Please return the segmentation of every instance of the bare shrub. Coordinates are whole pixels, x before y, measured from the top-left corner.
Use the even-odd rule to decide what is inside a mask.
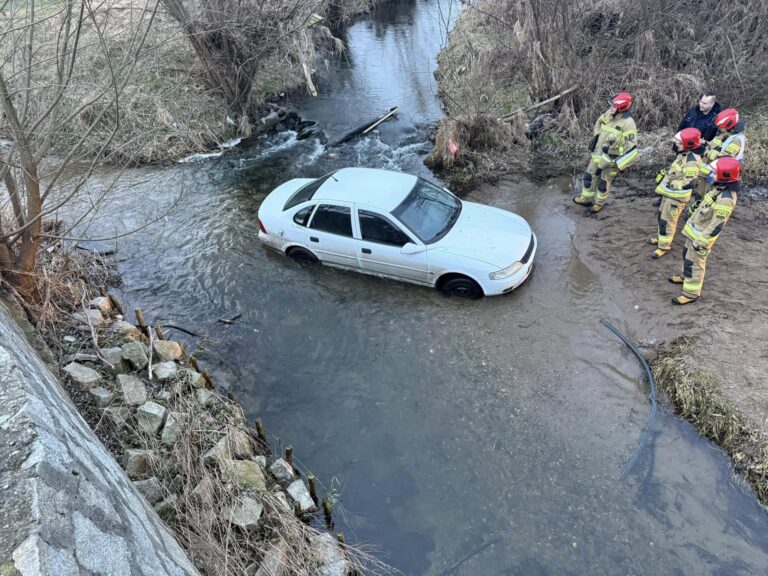
[[[657,129],[673,130],[686,108],[694,103],[703,91],[714,87],[721,103],[746,109],[762,106],[768,67],[768,38],[761,31],[768,16],[768,4],[755,0],[742,0],[726,3],[708,0],[698,2],[647,0],[476,0],[466,7],[455,30],[450,34],[451,46],[440,55],[440,81],[444,99],[451,114],[477,113],[498,116],[540,102],[578,85],[578,89],[545,108],[559,119],[548,127],[566,139],[583,139],[597,116],[607,108],[610,95],[625,89],[635,95],[635,116],[641,133]]]

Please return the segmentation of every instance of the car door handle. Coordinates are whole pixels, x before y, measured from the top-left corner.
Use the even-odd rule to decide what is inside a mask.
[[[366,254],[370,254],[372,253],[371,249],[366,248],[362,248],[362,253]]]
[[[310,237],[310,241],[315,242],[319,242],[319,238],[311,236]]]

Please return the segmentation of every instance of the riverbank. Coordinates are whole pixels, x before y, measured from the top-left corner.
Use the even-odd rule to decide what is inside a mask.
[[[724,107],[737,105],[747,126],[748,143],[743,178],[748,185],[764,182],[768,177],[768,111],[759,95],[747,84],[728,81],[714,73],[712,59],[678,62],[676,49],[662,62],[657,60],[657,52],[623,38],[639,33],[630,26],[630,12],[643,9],[640,3],[613,2],[600,7],[547,0],[530,11],[521,3],[498,0],[481,0],[464,9],[438,58],[437,84],[446,114],[437,129],[435,148],[428,160],[457,189],[521,172],[535,179],[566,172],[581,173],[589,160],[587,148],[595,118],[607,108],[610,95],[619,89],[629,90],[635,97],[633,112],[639,131],[640,160],[630,169],[632,174],[650,178],[669,161],[669,141],[686,109],[696,103],[701,91],[712,87],[705,85],[704,78],[720,78],[718,99]],[[650,25],[648,34],[660,43],[662,34],[654,25]],[[612,55],[623,47],[634,52],[618,60]],[[637,27],[645,26],[641,13]],[[537,106],[540,102],[551,99],[549,104]],[[692,69],[699,74],[679,72]]]
[[[16,311],[15,318],[54,372],[60,374],[69,397],[99,439],[122,466],[138,492],[168,526],[200,573],[214,575],[275,574],[284,569],[298,575],[321,574],[344,576],[353,569],[363,574],[382,568],[374,559],[330,535],[323,527],[317,481],[294,465],[292,448],[283,457],[273,456],[262,424],[249,425],[240,404],[217,393],[208,374],[200,370],[194,357],[188,356],[180,343],[168,339],[160,326],[144,327],[140,313],[139,327],[126,321],[119,303],[110,294],[95,296],[81,278],[94,282],[116,277],[105,274],[113,265],[98,253],[65,252],[60,248],[46,254],[41,266],[59,277],[51,299],[38,308],[38,325],[32,328],[20,306],[4,294],[5,306]],[[332,529],[331,502],[323,504],[326,528]]]

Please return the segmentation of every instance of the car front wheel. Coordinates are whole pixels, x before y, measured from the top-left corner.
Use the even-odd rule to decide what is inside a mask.
[[[472,279],[465,277],[454,277],[441,284],[440,289],[444,295],[470,299],[480,299],[483,295],[482,288]]]
[[[316,265],[319,261],[317,257],[309,251],[302,248],[295,247],[290,249],[285,253],[289,258],[304,268],[310,267]]]

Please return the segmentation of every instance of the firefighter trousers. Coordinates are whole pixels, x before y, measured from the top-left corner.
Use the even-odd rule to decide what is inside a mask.
[[[703,248],[696,249],[692,241],[687,238],[683,254],[683,266],[682,270],[683,284],[683,295],[690,298],[698,298],[701,294],[706,268],[706,261],[711,249]]]
[[[658,227],[658,248],[662,250],[670,250],[675,234],[678,221],[681,214],[685,209],[686,203],[681,201],[663,196],[657,215]]]
[[[600,156],[593,154],[586,170],[583,175],[583,185],[580,196],[582,201],[601,205],[605,203],[610,192],[612,182],[618,171],[614,163],[604,156]]]

